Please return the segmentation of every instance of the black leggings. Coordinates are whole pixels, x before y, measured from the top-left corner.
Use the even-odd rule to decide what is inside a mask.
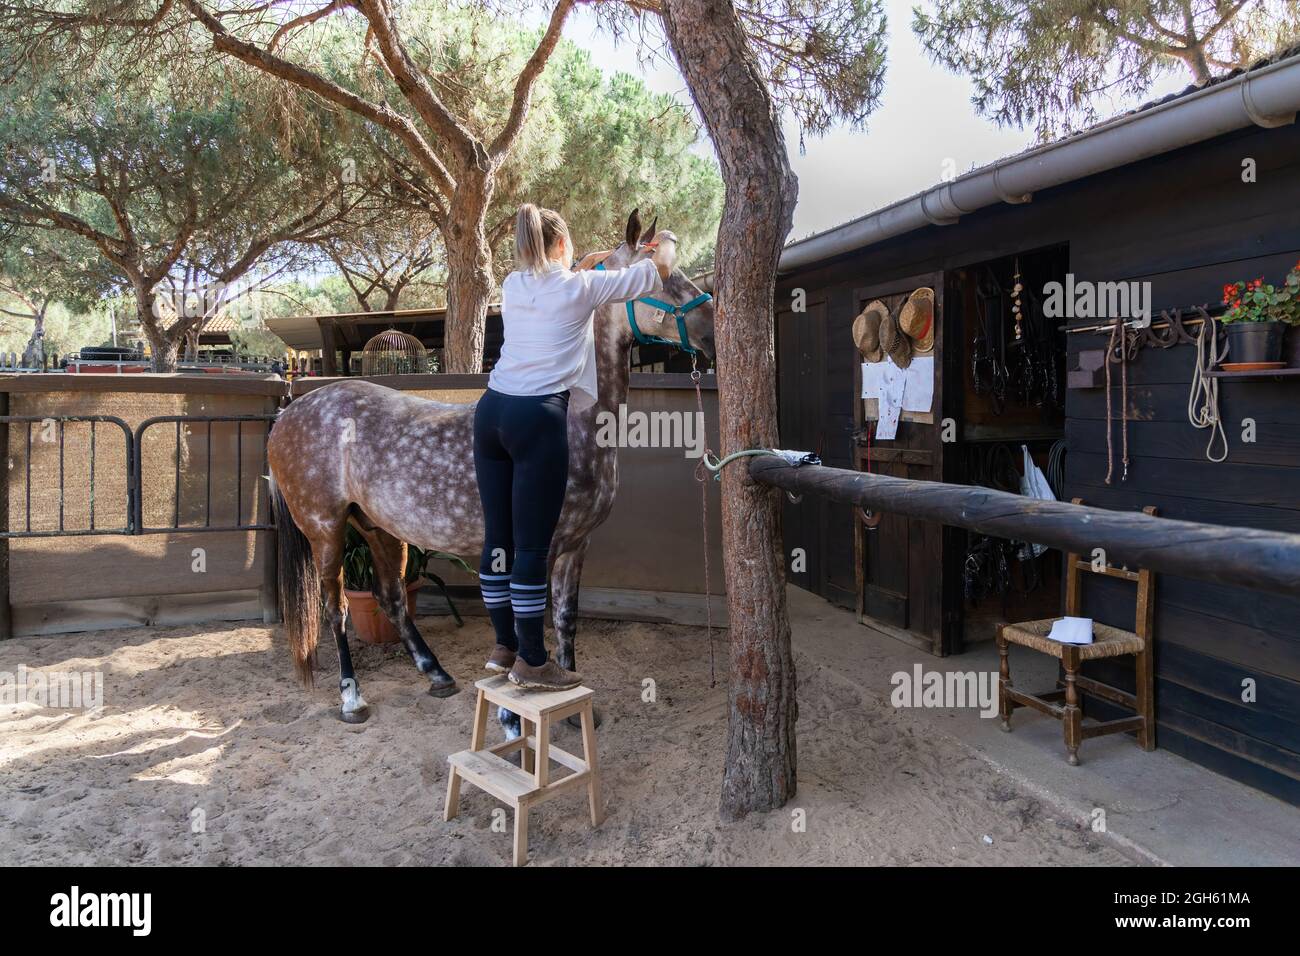
[[[474,427],[474,459],[485,522],[484,545],[479,569],[483,597],[499,643],[515,650],[529,665],[540,666],[547,659],[542,633],[548,593],[547,562],[551,542],[564,502],[568,476],[568,450],[567,433],[568,392],[538,396],[511,396],[488,389],[477,405]]]

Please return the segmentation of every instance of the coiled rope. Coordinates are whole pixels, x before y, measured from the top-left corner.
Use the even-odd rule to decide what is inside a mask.
[[[1227,342],[1219,353],[1217,330],[1213,321],[1208,319],[1202,323],[1195,341],[1196,357],[1188,403],[1188,418],[1195,428],[1210,428],[1210,435],[1206,450],[1206,459],[1216,463],[1226,461],[1229,452],[1228,445],[1219,410],[1219,381],[1207,374],[1227,356]],[[1222,442],[1222,454],[1217,458],[1213,451],[1217,439]]]
[[[1063,439],[1058,439],[1051,447],[1045,476],[1053,492],[1058,500],[1062,500],[1064,491],[1064,460],[1068,447],[1067,442]]]

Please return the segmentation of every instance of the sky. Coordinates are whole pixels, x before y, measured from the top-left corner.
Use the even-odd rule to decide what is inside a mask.
[[[837,127],[820,138],[805,137],[805,150],[800,154],[798,125],[786,122],[787,147],[801,186],[790,240],[824,230],[914,194],[941,181],[946,164],[958,174],[1021,150],[1034,143],[1033,131],[999,127],[976,114],[971,102],[971,82],[930,62],[910,27],[915,0],[885,0],[888,29],[888,56],[884,95],[862,132]],[[639,64],[626,42],[618,46],[610,36],[597,30],[593,14],[581,7],[566,27],[566,37],[593,52],[596,60],[608,71],[619,69],[639,75],[651,88],[690,100],[685,84],[668,55],[648,64]],[[1174,75],[1142,99],[1154,99],[1186,86],[1190,78]],[[1118,100],[1103,115],[1121,112],[1138,104]]]

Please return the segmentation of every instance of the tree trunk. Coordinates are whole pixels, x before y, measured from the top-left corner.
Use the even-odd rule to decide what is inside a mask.
[[[44,321],[47,304],[39,307],[33,315],[34,328],[21,358],[20,365],[29,368],[42,368],[44,359]]]
[[[155,310],[156,297],[152,291],[136,287],[135,294],[138,320],[143,334],[150,345],[153,372],[176,372],[179,360],[180,338],[171,336],[161,329],[160,322]]]
[[[778,445],[773,301],[777,261],[791,226],[798,182],[790,168],[777,112],[733,5],[729,0],[666,0],[664,20],[671,45],[716,148],[726,190],[716,254],[716,336],[722,452]],[[726,821],[780,807],[793,796],[796,786],[796,680],[791,650],[779,519],[780,493],[750,480],[745,463],[734,463],[722,472],[722,528],[730,627],[729,727],[720,811]]]
[[[1205,86],[1213,77],[1203,47],[1199,45],[1194,45],[1189,48],[1186,61],[1193,75],[1195,86]]]
[[[479,174],[462,178],[450,205],[448,220],[444,233],[447,261],[447,304],[442,371],[452,373],[478,373],[482,371],[487,307],[493,289],[491,250],[486,239],[486,216],[492,190],[491,175]]]

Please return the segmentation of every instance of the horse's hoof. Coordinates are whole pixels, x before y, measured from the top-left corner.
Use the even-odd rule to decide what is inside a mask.
[[[428,692],[430,696],[437,698],[448,698],[458,693],[460,689],[454,680],[449,683],[443,684],[435,684],[431,685]]]
[[[360,724],[366,722],[370,716],[370,712],[368,706],[364,706],[352,711],[344,711],[340,710],[339,717],[343,722],[351,724]]]
[[[603,724],[603,719],[601,710],[593,705],[593,723],[595,728],[599,728]],[[575,714],[567,718],[567,723],[574,728],[581,728],[581,722],[580,715]]]

